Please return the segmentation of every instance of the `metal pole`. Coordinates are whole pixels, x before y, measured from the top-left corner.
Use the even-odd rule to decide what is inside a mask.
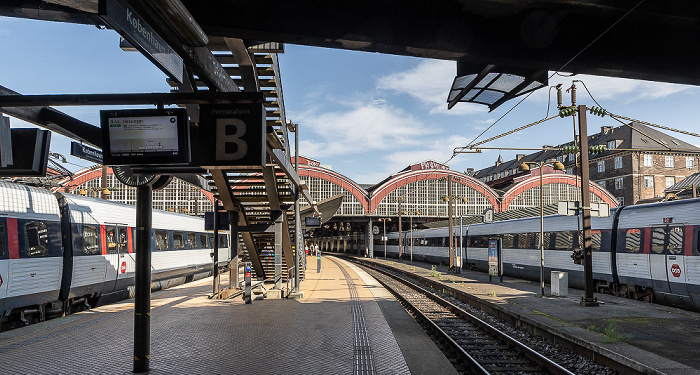
[[[411,239],[410,258],[410,262],[412,262],[413,246],[413,238],[412,234],[413,232],[412,221],[413,213],[410,217],[410,231]]]
[[[588,148],[586,110],[585,105],[578,106],[579,120],[579,129],[581,148],[580,146],[581,156],[581,189],[582,193],[581,200],[582,204],[583,224],[583,232],[584,276],[585,283],[584,294],[581,304],[585,306],[598,306],[599,304],[593,294],[594,290],[592,267],[591,234],[590,195]]]
[[[148,371],[150,363],[150,311],[151,289],[151,247],[152,215],[152,190],[151,185],[137,187],[136,217],[135,292],[134,325],[134,351],[133,372],[139,373]]]
[[[460,235],[459,239],[460,249],[459,255],[460,259],[458,270],[458,273],[461,274],[462,265],[463,261],[463,242],[462,223],[463,216],[464,215],[460,216]]]
[[[397,202],[398,206],[398,217],[399,237],[398,244],[399,248],[398,253],[398,259],[402,259],[402,219],[401,202],[401,198],[399,198]]]
[[[213,249],[214,253],[213,260],[214,265],[213,272],[213,294],[216,295],[219,293],[219,274],[218,263],[219,261],[218,256],[219,244],[218,233],[220,225],[219,214],[219,201],[216,199],[214,199],[214,236]]]
[[[544,213],[543,208],[543,168],[544,164],[540,164],[539,174],[540,186],[540,249],[540,279],[541,293],[541,297],[544,297],[545,284],[544,279],[544,254],[543,227],[544,229],[543,217]]]
[[[230,213],[231,218],[230,219],[230,247],[231,261],[229,267],[230,267],[229,288],[240,288],[239,271],[238,242],[238,218],[239,214],[236,210]]]
[[[447,188],[448,194],[448,205],[449,229],[448,233],[449,237],[449,264],[450,270],[454,270],[455,265],[454,264],[454,258],[455,254],[454,254],[453,231],[453,220],[452,199],[453,201],[452,192],[451,175],[448,175],[447,178],[448,190]]]
[[[387,247],[386,228],[386,218],[384,218],[383,223],[383,228],[384,236],[383,234],[384,246],[384,256],[386,260],[387,254]]]
[[[300,252],[304,253],[303,257],[305,254],[303,243],[303,239],[301,233],[300,206],[299,201],[299,195],[298,186],[294,204],[295,216],[295,236],[296,240],[295,245],[294,261],[295,269],[294,274],[295,281],[293,291],[299,293],[300,273]],[[298,135],[299,125],[295,124],[294,128],[295,132],[295,171],[298,177],[299,153],[299,133]]]

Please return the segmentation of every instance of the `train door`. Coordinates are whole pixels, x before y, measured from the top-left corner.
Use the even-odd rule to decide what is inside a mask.
[[[684,250],[685,227],[681,226],[669,226],[667,232],[666,257],[666,266],[670,289],[672,294],[687,295],[687,274],[686,272]]]
[[[135,263],[133,255],[133,241],[131,228],[124,226],[117,226],[117,277],[115,289],[118,290],[125,290],[129,284],[130,280],[134,278]]]
[[[679,294],[687,294],[686,287],[685,260],[683,254],[684,227],[680,226],[651,227],[650,260],[650,264],[653,287],[656,292]]]
[[[7,293],[7,282],[9,279],[8,269],[9,271],[9,261],[8,238],[6,234],[7,220],[3,218],[0,218],[0,315],[3,311],[4,303]],[[14,226],[16,231],[16,220],[14,220],[15,225]],[[13,238],[17,237],[15,232]]]
[[[649,261],[653,287],[654,291],[669,293],[670,291],[666,267],[665,243],[666,241],[666,227],[652,227],[651,230],[650,250]]]

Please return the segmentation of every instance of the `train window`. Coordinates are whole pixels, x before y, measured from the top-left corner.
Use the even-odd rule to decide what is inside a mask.
[[[570,231],[565,231],[561,232],[555,232],[555,240],[554,242],[556,250],[569,250],[573,248],[573,243],[574,233]]]
[[[116,233],[116,227],[114,226],[107,226],[105,227],[106,233],[107,253],[110,254],[114,254],[117,252]]]
[[[592,251],[599,251],[601,247],[601,239],[602,241],[601,235],[601,231],[599,230],[592,230],[591,233],[591,247]]]
[[[628,229],[626,232],[625,246],[626,252],[632,253],[636,253],[641,251],[641,229]]]
[[[193,232],[188,232],[187,235],[187,243],[188,249],[194,249],[197,247],[196,234]]]
[[[665,229],[658,227],[656,228],[652,228],[651,251],[657,254],[663,253],[664,249],[664,245]]]
[[[98,231],[96,226],[90,225],[83,225],[82,231],[83,245],[83,253],[89,255],[93,255],[100,254],[100,250],[98,240]]]
[[[198,235],[199,239],[199,248],[208,248],[209,246],[207,240],[207,235],[203,233],[199,233]]]
[[[550,249],[551,237],[552,233],[550,232],[544,232],[543,235],[543,248],[546,249]],[[539,232],[535,234],[535,239],[537,246],[537,248],[539,248],[540,240],[539,238],[540,236]]]
[[[27,255],[31,257],[39,257],[48,255],[49,246],[48,239],[48,231],[45,223],[37,221],[26,223],[25,228],[27,244]]]
[[[124,253],[128,253],[127,231],[127,227],[119,227],[118,232],[119,236],[118,237],[118,243],[120,251],[120,252]]]
[[[502,246],[504,248],[513,248],[514,240],[514,235],[512,234],[505,234],[503,235]]]
[[[488,244],[489,236],[480,236],[479,238],[479,242],[478,247],[483,248],[488,248]]]
[[[526,249],[530,248],[530,234],[528,233],[522,233],[518,235],[518,248],[521,249]]]
[[[213,248],[215,244],[214,243],[214,236],[213,234],[209,234],[208,237],[209,248]]]
[[[183,232],[173,232],[173,249],[176,250],[182,250],[185,248],[184,237],[184,236]]]
[[[163,230],[156,230],[155,233],[155,241],[156,251],[167,250],[169,246],[168,243],[168,235],[167,231]]]
[[[221,247],[222,248],[227,246],[227,236],[225,235],[219,235],[219,247]]]
[[[5,232],[3,223],[0,223],[0,257],[4,256],[6,249]]]
[[[669,230],[669,241],[668,246],[669,254],[675,255],[683,253],[683,249],[684,227],[671,227]]]

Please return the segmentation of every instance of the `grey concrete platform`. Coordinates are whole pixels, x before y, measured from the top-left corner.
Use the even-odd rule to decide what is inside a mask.
[[[152,294],[150,374],[157,374],[415,374],[445,374],[456,373],[449,362],[393,297],[372,278],[355,267],[335,258],[324,257],[321,273],[315,271],[315,258],[310,258],[306,279],[302,284],[303,298],[255,300],[252,305],[245,305],[241,299],[217,300],[207,298],[211,291],[211,277]],[[133,299],[10,331],[0,333],[0,374],[130,374],[133,367]]]
[[[419,262],[399,261],[395,259],[376,258],[372,261],[395,267],[403,271],[418,274],[440,283],[448,290],[452,289],[468,293],[487,309],[512,316],[518,321],[531,326],[549,336],[569,339],[586,348],[593,350],[599,358],[608,358],[625,364],[641,373],[650,374],[700,374],[700,313],[656,304],[596,293],[595,297],[603,303],[598,307],[582,307],[579,303],[584,294],[582,290],[570,289],[567,297],[552,297],[548,285],[543,299],[540,295],[541,291],[539,283],[505,277],[501,285],[495,277],[491,283],[486,273],[464,270],[460,276],[448,273],[447,267],[438,266],[441,277],[430,276],[433,265]]]

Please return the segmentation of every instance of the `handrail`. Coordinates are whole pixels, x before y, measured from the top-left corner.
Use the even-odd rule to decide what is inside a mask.
[[[286,285],[287,295],[287,299],[289,295],[291,290],[289,285],[291,280],[290,273],[291,272],[295,270],[296,266],[294,266],[292,267],[287,269],[287,280]],[[296,279],[295,282],[298,282]]]

